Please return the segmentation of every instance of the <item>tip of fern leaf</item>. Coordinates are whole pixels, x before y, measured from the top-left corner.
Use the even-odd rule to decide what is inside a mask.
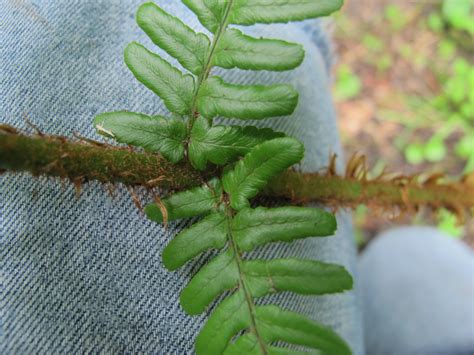
[[[344,266],[340,266],[341,270],[343,271],[342,276],[338,281],[340,286],[340,287],[339,291],[333,293],[338,293],[352,290],[354,286],[354,280],[350,272]]]
[[[162,260],[163,264],[167,270],[172,271],[176,270],[177,269],[183,265],[180,263],[176,263],[174,256],[175,255],[171,253],[168,248],[165,248],[163,251],[162,256]]]
[[[321,218],[321,220],[318,224],[318,226],[323,233],[327,233],[328,236],[335,234],[337,230],[337,220],[335,215],[331,213],[326,211],[324,214],[324,218]]]
[[[149,219],[157,223],[163,223],[163,216],[160,209],[157,205],[152,203],[153,204],[149,204],[145,207],[144,211],[148,219]]]
[[[137,9],[135,18],[140,27],[143,27],[140,25],[142,25],[144,21],[147,17],[152,17],[154,13],[149,11],[154,11],[159,10],[157,11],[162,11],[155,3],[151,2],[146,2],[141,5]]]
[[[136,51],[137,47],[141,46],[140,45],[138,42],[134,41],[133,41],[126,45],[123,54],[124,52],[124,60],[126,65],[130,68],[129,61],[134,51]]]
[[[158,7],[154,2],[150,1],[149,1],[147,2],[146,2],[140,5],[137,10],[137,13],[148,7],[152,8],[156,8]]]
[[[194,299],[194,292],[187,292],[187,288],[185,288],[181,294],[180,297],[180,304],[182,308],[185,312],[187,314],[193,316],[201,314],[205,310],[200,307],[196,306],[196,303],[191,301]]]

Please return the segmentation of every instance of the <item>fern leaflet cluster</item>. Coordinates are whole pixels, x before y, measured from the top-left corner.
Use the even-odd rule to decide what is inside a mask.
[[[303,207],[252,208],[249,203],[270,180],[301,160],[304,154],[304,146],[295,139],[269,129],[213,124],[215,116],[245,120],[263,119],[292,114],[298,102],[298,92],[289,85],[237,85],[210,74],[213,67],[280,71],[295,69],[304,59],[304,50],[300,45],[276,39],[253,38],[230,26],[295,21],[327,15],[341,7],[341,0],[182,0],[212,35],[212,41],[206,34],[197,33],[177,18],[169,14],[153,3],[144,3],[137,11],[137,22],[155,44],[175,58],[187,72],[183,72],[158,55],[133,41],[125,50],[125,62],[137,79],[161,98],[172,117],[152,116],[124,111],[100,114],[94,122],[98,133],[152,152],[158,152],[173,163],[187,158],[195,169],[204,170],[210,165],[224,166],[222,174],[200,187],[174,194],[162,201],[162,205],[150,204],[145,209],[148,217],[157,222],[200,216],[201,220],[178,234],[163,251],[163,263],[170,270],[175,270],[206,251],[216,249],[221,252],[197,273],[182,292],[179,302],[186,313],[196,315],[205,312],[218,296],[227,292],[228,296],[216,307],[197,337],[195,346],[197,354],[301,354],[308,353],[347,354],[350,350],[345,342],[329,328],[276,305],[257,305],[256,299],[278,292],[292,292],[304,295],[317,295],[341,292],[352,288],[352,278],[342,266],[315,261],[292,258],[264,260],[249,260],[248,252],[272,242],[291,242],[300,238],[332,236],[336,228],[335,216],[323,210]],[[296,351],[282,344],[293,344],[306,350]]]

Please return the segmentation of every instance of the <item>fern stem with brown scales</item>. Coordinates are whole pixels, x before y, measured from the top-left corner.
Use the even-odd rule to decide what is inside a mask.
[[[107,145],[71,141],[64,137],[52,136],[30,136],[20,133],[14,127],[4,125],[0,127],[0,169],[15,172],[28,172],[35,176],[43,175],[54,177],[66,178],[73,182],[79,179],[84,182],[94,180],[104,183],[122,183],[128,186],[158,187],[177,191],[201,184],[212,176],[216,175],[217,171],[197,172],[188,163],[172,164],[159,155]],[[320,201],[335,207],[354,207],[360,204],[366,204],[375,208],[388,209],[395,207],[408,211],[417,210],[421,207],[426,206],[436,209],[444,207],[460,215],[474,207],[474,185],[470,177],[454,183],[439,183],[439,176],[425,179],[424,184],[411,177],[399,177],[390,179],[382,177],[372,180],[366,178],[365,167],[354,167],[355,158],[348,163],[348,169],[344,177],[335,175],[330,165],[326,174],[304,174],[288,171],[271,181],[264,191],[264,195],[288,198],[298,202]],[[360,164],[364,160],[357,158]]]

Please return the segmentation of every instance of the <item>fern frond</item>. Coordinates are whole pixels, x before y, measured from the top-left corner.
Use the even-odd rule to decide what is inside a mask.
[[[272,355],[321,354],[337,354],[342,355],[351,353],[349,347],[330,329],[317,324],[296,313],[284,310],[276,306],[261,306],[256,308],[256,315],[262,327],[261,335],[265,339],[266,343],[271,344],[278,341],[301,346],[311,349],[319,349],[311,351],[296,351],[291,349],[272,346],[266,348],[267,353]],[[262,353],[258,338],[255,334],[247,333],[232,344],[225,350],[225,355],[250,354],[260,355]]]
[[[212,40],[205,34],[196,32],[176,17],[169,14],[153,3],[145,3],[139,7],[136,18],[139,25],[155,44],[177,60],[188,73],[183,72],[158,55],[135,42],[129,44],[125,50],[125,62],[136,78],[149,89],[162,98],[165,105],[170,112],[181,116],[189,122],[190,132],[200,115],[210,120],[218,116],[247,120],[289,115],[295,110],[298,100],[298,93],[291,86],[282,84],[270,85],[239,85],[226,82],[221,78],[210,75],[212,67],[219,66],[227,69],[236,68],[247,70],[289,70],[298,66],[304,58],[304,51],[301,45],[276,39],[254,38],[234,28],[228,28],[229,24],[249,24],[293,21],[316,17],[337,9],[340,5],[340,0],[308,1],[255,0],[249,1],[227,0],[184,0],[183,2],[197,15],[201,23],[214,34]],[[208,162],[219,165],[223,165],[245,154],[247,149],[229,149],[230,155],[224,160],[222,154],[212,155],[209,150],[203,150],[201,155],[195,153],[201,150],[195,138],[190,150],[191,163],[200,170],[204,170]],[[246,138],[246,132],[234,130],[233,134],[226,134],[224,145],[237,147]],[[164,149],[157,148],[167,158],[174,162],[183,159],[183,153],[171,155]],[[117,124],[109,130],[109,136],[120,136]],[[265,9],[265,15],[253,13],[254,9]]]
[[[301,316],[274,306],[256,306],[255,299],[275,293],[287,291],[305,295],[316,295],[340,292],[352,288],[352,279],[349,273],[341,266],[310,260],[302,260],[293,258],[268,260],[247,260],[243,253],[273,242],[291,242],[298,239],[317,236],[325,237],[333,234],[336,228],[336,222],[333,215],[321,209],[299,207],[259,208],[249,208],[249,200],[265,185],[267,181],[302,158],[303,148],[299,142],[291,138],[277,138],[257,145],[231,170],[224,172],[222,197],[208,216],[177,235],[163,251],[163,262],[168,269],[175,270],[207,250],[216,249],[224,251],[200,270],[183,290],[180,299],[181,306],[190,315],[202,314],[215,299],[226,291],[232,291],[231,295],[216,307],[196,340],[196,350],[198,354],[222,354],[231,353],[252,347],[255,354],[269,354],[274,350],[273,341],[284,341],[294,345],[302,345],[334,354],[349,354],[346,343],[330,330]],[[284,322],[292,322],[294,328],[289,330],[291,336],[282,330]],[[308,329],[318,329],[322,331],[304,340]],[[231,341],[244,330],[243,340]],[[301,336],[292,336],[299,332]]]
[[[333,215],[323,210],[315,208],[291,207],[269,208],[260,207],[255,209],[244,209],[233,217],[231,229],[235,242],[241,251],[250,251],[259,246],[278,241],[289,242],[298,239],[318,236],[323,237],[332,235],[336,229],[336,222]],[[217,206],[215,206],[216,213],[212,214],[175,236],[165,249],[163,255],[164,264],[170,271],[182,266],[196,256],[195,250],[202,252],[222,244],[222,240],[227,239],[228,225],[225,229],[221,228],[225,217],[221,212],[217,212]],[[203,230],[206,237],[201,233]]]
[[[248,286],[252,291],[253,297],[261,297],[271,293],[283,291],[290,291],[302,294],[311,294],[316,295],[343,291],[351,287],[351,279],[343,267],[311,260],[289,259],[259,260],[243,260],[239,268],[236,261],[236,255],[229,249],[210,262],[199,271],[184,290],[181,296],[181,302],[184,310],[190,314],[198,314],[203,312],[215,298],[225,291],[237,287],[240,275],[244,275]],[[168,245],[163,254],[164,263],[170,270],[175,269],[205,251],[211,249],[223,249],[228,238],[224,215],[220,214],[212,214],[188,229],[182,232]],[[291,231],[286,233],[287,242],[312,236],[298,231]],[[204,231],[206,227],[215,227],[202,235],[194,233],[198,231]],[[239,251],[244,251],[239,242],[234,235],[234,241]],[[315,234],[325,234],[320,232],[316,223],[311,230],[316,230]],[[259,245],[262,245],[279,240],[275,238]],[[253,229],[258,233],[258,226]],[[248,252],[254,248],[247,248]]]
[[[300,45],[276,39],[253,38],[234,28],[228,28],[230,24],[251,25],[257,23],[289,22],[326,15],[340,7],[342,0],[182,0],[214,36],[197,33],[181,21],[152,3],[143,4],[137,11],[137,22],[154,43],[178,61],[187,73],[137,43],[130,43],[125,50],[125,62],[138,80],[163,99],[165,106],[174,114],[172,119],[127,112],[106,113],[96,117],[95,126],[100,134],[162,154],[171,161],[177,162],[186,157],[196,169],[204,170],[209,162],[216,165],[225,165],[221,176],[200,187],[175,194],[145,208],[146,216],[159,223],[184,218],[201,216],[201,220],[179,233],[163,251],[163,264],[170,270],[176,270],[206,251],[213,250],[219,254],[197,272],[181,293],[180,302],[184,311],[191,315],[202,314],[222,293],[227,296],[213,311],[196,340],[196,354],[290,354],[309,353],[293,350],[288,345],[302,347],[310,352],[343,355],[351,352],[346,343],[330,329],[298,314],[273,305],[257,306],[256,299],[279,292],[291,292],[303,295],[318,295],[340,292],[352,288],[352,277],[342,266],[317,261],[292,258],[267,260],[251,260],[247,252],[274,242],[291,242],[302,238],[331,236],[336,229],[336,218],[325,210],[304,207],[250,208],[250,201],[270,180],[302,159],[305,149],[299,141],[268,129],[213,125],[213,118],[219,116],[244,120],[262,119],[292,114],[298,104],[298,92],[289,85],[237,85],[210,74],[213,67],[282,71],[296,68],[303,61],[304,51]]]

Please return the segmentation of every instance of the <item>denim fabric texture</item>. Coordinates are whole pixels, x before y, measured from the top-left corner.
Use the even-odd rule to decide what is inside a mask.
[[[433,228],[416,226],[396,228],[382,234],[364,251],[359,261],[360,288],[362,293],[366,349],[368,355],[469,355],[474,353],[474,254],[469,247]]]
[[[125,188],[119,186],[113,198],[97,182],[85,185],[78,200],[70,183],[7,173],[0,177],[1,288],[0,354],[133,353],[178,354],[193,353],[193,342],[207,316],[190,317],[183,313],[178,302],[180,291],[209,256],[204,256],[176,272],[168,272],[161,264],[161,252],[170,239],[190,221],[171,222],[167,230],[147,220],[133,204]],[[96,114],[107,111],[127,110],[152,114],[167,113],[160,99],[134,79],[123,62],[123,51],[127,43],[136,40],[161,53],[138,27],[134,19],[139,0],[76,0],[72,1],[42,0],[0,0],[0,122],[25,128],[24,115],[49,134],[72,136],[73,132],[98,140],[102,139],[93,131],[92,120]],[[267,84],[280,82],[293,84],[300,93],[300,103],[292,117],[277,118],[260,123],[299,138],[306,145],[306,157],[300,168],[305,171],[316,171],[328,165],[329,153],[341,153],[329,88],[330,47],[318,21],[308,21],[302,24],[244,27],[247,33],[296,41],[306,46],[306,60],[296,71],[276,73],[270,72],[221,71],[229,82]],[[333,328],[347,340],[356,354],[362,354],[362,327],[354,291],[339,295],[307,297],[284,293],[273,297],[278,304],[306,315]],[[300,241],[290,244],[276,244],[257,250],[254,255],[262,257],[296,256],[343,264],[355,275],[355,251],[349,214],[339,213],[339,230],[335,237]],[[158,4],[197,30],[203,31],[195,16],[179,1],[162,1]]]

